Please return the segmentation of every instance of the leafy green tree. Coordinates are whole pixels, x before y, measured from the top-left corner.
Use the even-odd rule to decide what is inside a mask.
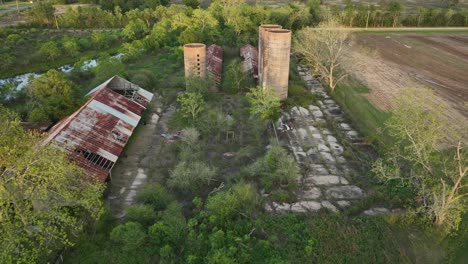
[[[196,93],[186,92],[186,93],[179,95],[177,99],[181,106],[181,110],[183,114],[187,117],[191,117],[193,121],[195,120],[196,116],[200,114],[204,109],[205,107],[205,103],[203,99],[203,97],[200,93]]]
[[[53,22],[55,9],[51,3],[50,2],[42,1],[37,1],[27,14],[27,18],[29,22],[34,23],[40,24],[51,25]]]
[[[46,58],[51,60],[54,61],[61,55],[61,51],[57,45],[56,42],[52,41],[49,41],[41,45],[40,50],[40,52],[42,55],[43,53]]]
[[[126,73],[124,64],[117,58],[113,57],[105,57],[98,60],[98,63],[96,67],[92,69],[96,77],[96,79],[95,77],[96,82],[101,82],[115,75],[125,75],[125,72]]]
[[[70,40],[66,40],[63,44],[63,47],[66,53],[73,57],[77,57],[78,56],[80,52],[80,48],[78,44],[75,40],[71,39],[68,39]]]
[[[199,1],[197,0],[184,0],[181,2],[185,5],[194,9],[197,9],[200,5]]]
[[[34,80],[28,88],[27,92],[31,111],[28,119],[33,122],[42,121],[58,121],[74,111],[76,106],[75,95],[74,95],[76,88],[75,84],[68,80],[64,74],[55,70],[49,70],[47,73]]]
[[[187,236],[188,228],[185,218],[182,214],[181,207],[178,203],[175,202],[170,204],[166,210],[160,215],[160,220],[155,224],[149,227],[148,234],[150,238],[152,243],[159,249],[159,254],[162,256],[172,255],[173,251],[182,249],[185,241],[185,237]]]
[[[430,89],[406,89],[394,103],[395,107],[390,118],[385,124],[386,131],[393,139],[393,144],[389,146],[384,158],[377,161],[374,165],[374,171],[386,184],[395,181],[405,183],[415,191],[416,200],[420,202],[416,210],[425,213],[430,219],[434,219],[434,224],[449,231],[457,228],[463,212],[468,209],[465,202],[468,194],[466,190],[466,156],[462,150],[461,140],[458,125],[451,124],[447,119],[447,105],[433,94]],[[457,144],[456,155],[450,155],[453,149],[443,150],[444,146],[453,148]],[[462,125],[461,131],[466,131],[466,126]]]
[[[12,66],[13,66],[15,62],[15,58],[12,55],[8,54],[0,54],[0,69],[2,70],[6,70]]]
[[[269,148],[265,156],[259,159],[253,164],[247,167],[244,171],[244,173],[255,179],[259,179],[261,184],[268,190],[276,188],[280,186],[286,186],[291,189],[295,187],[298,178],[300,174],[300,170],[296,162],[292,156],[288,155],[287,151],[280,146],[275,144]]]
[[[251,105],[250,110],[250,114],[260,116],[264,120],[270,119],[279,113],[281,104],[279,98],[274,92],[269,89],[264,89],[258,85],[256,88],[252,88],[248,94],[247,92],[247,99]]]
[[[141,39],[149,30],[147,25],[143,20],[138,18],[139,19],[132,20],[126,25],[122,31],[122,35],[128,40],[130,40]]]
[[[392,18],[392,27],[394,27],[399,26],[401,17],[404,10],[404,8],[403,4],[399,1],[390,1],[387,5],[387,9]]]
[[[152,208],[157,211],[164,210],[174,199],[170,193],[160,184],[154,185],[148,185],[143,188],[137,195],[137,201],[146,204],[151,205]]]
[[[125,43],[122,45],[123,53],[125,54],[124,56],[124,60],[128,62],[135,61],[140,58],[142,57],[142,51],[141,51],[143,44],[139,41],[135,41],[131,43]]]
[[[231,227],[237,219],[251,216],[258,203],[258,198],[256,190],[253,185],[244,183],[238,183],[232,187],[229,191],[217,193],[214,195],[208,198],[206,207],[209,215],[209,221],[219,227]]]
[[[92,41],[95,46],[100,49],[104,49],[108,47],[109,45],[107,41],[107,37],[105,33],[98,31],[94,31],[91,36]]]
[[[141,224],[133,222],[128,222],[118,226],[114,228],[110,234],[110,238],[121,247],[124,252],[128,252],[136,250],[142,246],[146,238],[146,234]]]
[[[181,131],[181,140],[178,145],[179,149],[178,158],[181,161],[190,162],[199,161],[203,153],[202,152],[202,146],[200,142],[200,133],[194,128],[186,128]]]
[[[182,161],[177,164],[173,171],[172,171],[168,181],[168,187],[181,191],[183,193],[187,193],[191,192],[194,193],[202,191],[204,187],[208,186],[214,178],[216,176],[217,170],[213,168],[202,162],[197,161],[191,162]]]
[[[250,77],[250,75],[243,72],[241,68],[241,64],[238,60],[234,60],[228,64],[226,72],[226,75],[223,82],[223,86],[225,90],[231,93],[244,92],[242,91],[249,86],[253,82]]]
[[[151,205],[147,205],[137,204],[138,205],[133,205],[126,209],[126,220],[132,222],[136,222],[141,224],[144,226],[148,226],[154,223],[156,219],[156,214],[154,210]]]
[[[56,252],[66,246],[71,246],[78,235],[82,232],[83,228],[88,226],[102,214],[101,192],[103,189],[101,184],[91,181],[87,175],[73,163],[68,160],[64,153],[54,147],[42,144],[42,138],[37,134],[23,130],[16,115],[0,106],[0,249],[0,263],[45,263],[52,253]]]
[[[343,28],[343,26],[334,18],[333,18],[319,24],[317,28],[306,28],[298,32],[294,41],[294,47],[297,52],[302,54],[307,62],[313,69],[316,72],[321,75],[328,84],[331,94],[333,94],[338,83],[344,79],[347,75],[341,70],[340,72],[340,67],[346,53],[348,45],[346,42],[349,36],[349,31]]]

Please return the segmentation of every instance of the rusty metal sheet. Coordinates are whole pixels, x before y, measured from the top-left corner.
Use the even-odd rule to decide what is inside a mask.
[[[90,176],[95,177],[101,181],[105,181],[110,173],[110,171],[120,155],[141,118],[141,114],[153,97],[151,93],[117,76],[114,76],[90,92],[91,97],[81,108],[68,117],[62,120],[52,128],[44,142],[44,145],[50,143],[66,152],[71,160],[84,169]],[[130,87],[132,93],[126,96],[120,93],[117,84]],[[135,94],[141,95],[137,101]]]
[[[247,44],[240,48],[240,56],[244,58],[244,61],[242,62],[242,66],[241,66],[243,71],[246,72],[248,71],[251,72],[254,78],[258,78],[258,52],[257,48],[249,44]]]
[[[222,78],[222,71],[223,53],[223,49],[219,46],[212,44],[207,49],[207,69],[209,73],[213,76],[214,80],[218,83],[220,83]]]

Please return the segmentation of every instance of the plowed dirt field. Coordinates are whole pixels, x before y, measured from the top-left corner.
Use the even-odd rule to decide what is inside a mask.
[[[391,110],[393,99],[404,89],[411,87],[429,87],[435,91],[436,95],[447,102],[451,108],[448,118],[464,127],[468,127],[468,33],[385,33],[355,33],[351,42],[351,49],[345,67],[353,76],[369,87],[370,91],[369,97],[370,101],[382,110]]]

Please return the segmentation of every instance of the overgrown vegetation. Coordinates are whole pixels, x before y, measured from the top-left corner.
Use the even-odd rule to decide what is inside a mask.
[[[333,95],[356,126],[377,149],[382,159],[374,164],[374,171],[381,176],[379,181],[367,170],[361,179],[371,187],[369,196],[343,213],[333,214],[323,211],[313,215],[267,214],[263,209],[266,196],[270,195],[279,202],[294,202],[297,176],[301,172],[293,158],[284,148],[270,141],[265,120],[277,120],[281,104],[275,96],[254,85],[252,78],[242,72],[237,54],[239,46],[248,43],[257,44],[257,26],[263,23],[277,23],[296,32],[306,26],[316,25],[332,16],[347,26],[373,27],[409,25],[416,26],[440,25],[447,26],[467,25],[466,15],[462,9],[430,10],[421,9],[408,15],[397,1],[387,2],[380,7],[359,5],[349,1],[344,9],[323,9],[318,2],[294,3],[277,8],[246,4],[242,1],[215,1],[206,8],[198,8],[199,1],[183,1],[184,5],[170,5],[165,1],[129,1],[101,0],[101,9],[93,7],[69,9],[55,21],[51,4],[40,2],[28,15],[30,29],[0,29],[0,76],[8,76],[22,72],[45,70],[77,61],[71,73],[63,74],[52,69],[20,92],[10,84],[0,88],[1,102],[21,115],[23,120],[37,121],[48,120],[57,121],[76,109],[90,89],[113,75],[118,74],[143,87],[162,96],[165,107],[172,105],[178,107],[169,124],[171,131],[180,131],[180,138],[163,146],[158,163],[152,164],[150,182],[138,193],[137,204],[128,207],[124,218],[116,219],[107,211],[96,225],[91,222],[100,215],[99,185],[92,187],[78,177],[56,180],[51,186],[66,197],[81,202],[78,208],[60,210],[56,203],[51,214],[27,209],[32,205],[27,203],[22,209],[32,220],[25,223],[11,201],[0,202],[4,214],[1,228],[2,262],[30,263],[39,260],[46,260],[65,247],[65,262],[73,263],[360,263],[438,262],[457,258],[456,248],[462,248],[466,235],[466,221],[459,224],[465,209],[465,157],[461,146],[454,154],[451,149],[442,150],[424,139],[437,136],[435,142],[447,133],[429,129],[430,121],[439,128],[451,127],[430,117],[427,105],[412,112],[413,103],[404,103],[401,112],[385,113],[374,107],[362,94],[367,92],[366,87],[351,79],[328,82],[335,91]],[[6,180],[22,171],[33,180],[63,176],[74,170],[57,151],[44,147],[33,148],[30,138],[39,139],[8,123],[8,133],[0,133],[0,145],[8,155],[0,160]],[[223,81],[218,87],[209,79],[184,79],[181,45],[188,42],[216,43],[226,48]],[[317,98],[308,91],[296,73],[293,58],[287,106],[315,104]],[[396,205],[406,210],[398,214],[370,217],[358,215],[369,206],[382,203]],[[33,164],[33,170],[18,170],[18,164],[29,165],[29,158],[37,158],[46,168]],[[84,67],[89,58],[97,58],[98,66],[91,69]],[[449,253],[442,242],[447,233],[452,234]],[[68,186],[79,186],[84,192],[73,192]],[[2,183],[0,193],[12,190]],[[429,252],[443,252],[431,260]],[[0,121],[11,120],[9,111]],[[122,56],[113,57],[108,53],[123,52]],[[53,197],[45,187],[43,197]],[[351,159],[360,153],[347,153]],[[57,164],[63,167],[57,176]],[[330,61],[324,61],[326,67],[332,66]],[[49,181],[38,182],[39,188]],[[406,133],[413,128],[416,134]],[[393,148],[382,148],[387,143]],[[90,227],[83,231],[84,223]],[[12,146],[16,142],[22,146]]]

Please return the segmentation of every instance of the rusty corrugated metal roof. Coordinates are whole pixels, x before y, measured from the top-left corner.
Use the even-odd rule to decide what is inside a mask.
[[[82,107],[68,117],[62,120],[52,128],[44,142],[46,144],[50,143],[64,150],[68,155],[70,159],[74,161],[88,173],[101,181],[106,180],[113,166],[122,152],[129,138],[141,118],[141,113],[152,100],[153,94],[134,84],[118,76],[114,76],[88,93],[91,97]]]
[[[249,44],[247,44],[240,48],[240,56],[244,58],[244,61],[243,61],[241,66],[243,71],[246,72],[250,72],[252,73],[254,78],[258,78],[258,52],[257,48]]]
[[[212,44],[207,49],[207,69],[212,75],[214,80],[218,83],[220,83],[222,78],[222,71],[223,53],[223,49],[219,46]]]

